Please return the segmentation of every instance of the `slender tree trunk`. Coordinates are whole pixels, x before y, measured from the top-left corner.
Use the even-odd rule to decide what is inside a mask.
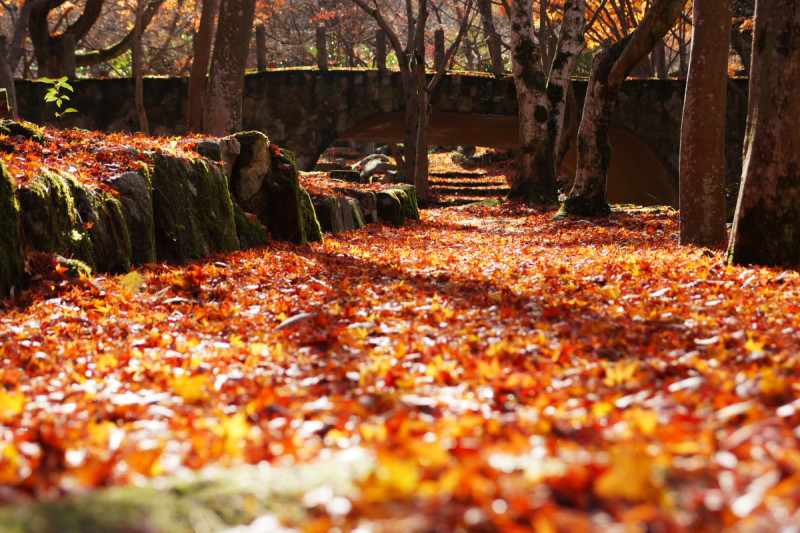
[[[217,29],[203,116],[203,128],[206,133],[218,136],[224,136],[240,131],[242,124],[242,103],[245,68],[252,34],[255,9],[255,0],[222,0]]]
[[[693,15],[693,37],[682,123],[680,153],[680,240],[681,244],[716,245],[725,242],[727,238],[725,215],[725,135],[727,76],[732,9],[731,0],[695,0]]]
[[[193,48],[194,53],[189,81],[188,96],[188,105],[187,128],[189,132],[199,132],[203,130],[202,122],[206,80],[211,55],[213,31],[219,4],[219,0],[203,0],[199,27],[194,37]]]
[[[148,136],[150,132],[144,101],[143,79],[144,75],[143,69],[142,28],[144,4],[145,0],[137,0],[136,16],[132,49],[132,68],[135,81],[135,92],[134,96],[139,124],[139,130]]]
[[[578,153],[577,170],[573,188],[558,215],[607,216],[611,212],[606,200],[606,180],[612,152],[609,139],[611,118],[619,89],[627,76],[650,52],[659,40],[665,36],[682,12],[687,0],[654,0],[637,27],[631,34],[609,47],[601,50],[595,57],[588,85],[578,137]]]
[[[414,77],[417,98],[416,128],[414,143],[415,149],[415,159],[406,161],[413,161],[414,168],[413,183],[416,189],[417,199],[421,207],[428,207],[430,200],[428,148],[429,113],[428,109],[429,95],[426,85],[426,72],[423,59],[418,57],[414,71]]]
[[[496,30],[493,17],[491,0],[478,0],[478,7],[481,17],[483,32],[486,39],[491,61],[493,75],[497,77],[502,77],[504,68],[501,47],[501,42],[500,37]]]
[[[797,128],[800,118],[800,37],[796,22],[800,16],[800,0],[758,0],[756,8],[753,52],[750,83],[748,117],[743,175],[728,253],[730,263],[771,265],[793,268],[800,268],[800,133]]]

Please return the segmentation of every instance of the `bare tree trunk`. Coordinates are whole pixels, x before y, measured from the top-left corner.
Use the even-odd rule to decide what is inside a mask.
[[[203,130],[202,122],[206,80],[211,54],[214,25],[218,10],[219,0],[203,0],[200,23],[194,38],[193,48],[194,54],[189,81],[188,96],[188,106],[187,127],[189,132],[199,132]]]
[[[725,219],[725,135],[727,75],[732,8],[731,0],[695,0],[693,14],[693,37],[682,123],[680,153],[680,240],[681,244],[716,245],[725,242],[728,236]]]
[[[499,34],[497,33],[493,18],[491,0],[478,0],[478,9],[480,13],[484,35],[486,39],[491,61],[493,75],[500,78],[503,74],[503,60],[501,50],[501,42]]]
[[[756,5],[754,42],[750,81],[748,119],[743,175],[728,253],[730,263],[771,265],[793,268],[800,268],[800,132],[796,129],[800,116],[800,92],[796,91],[800,83],[800,37],[796,22],[800,16],[800,0],[759,0]]]
[[[143,76],[142,25],[142,20],[145,0],[137,0],[136,17],[134,31],[134,37],[132,47],[132,68],[135,81],[135,92],[134,96],[140,131],[147,135],[151,134],[150,133],[146,110],[144,105],[143,82]]]
[[[578,153],[577,170],[573,188],[558,215],[608,216],[610,209],[606,200],[606,180],[611,157],[609,137],[611,118],[619,89],[624,80],[674,24],[688,0],[655,0],[637,27],[631,34],[607,48],[601,49],[595,58],[589,80],[578,137]]]
[[[242,103],[245,68],[252,34],[255,9],[255,0],[222,0],[217,29],[203,116],[203,128],[206,133],[218,136],[224,136],[240,131],[242,124]]]

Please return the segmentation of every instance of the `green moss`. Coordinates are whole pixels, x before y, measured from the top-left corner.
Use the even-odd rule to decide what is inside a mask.
[[[156,253],[158,259],[178,263],[203,257],[212,252],[230,252],[238,249],[239,245],[233,213],[233,207],[226,178],[222,170],[203,159],[186,160],[151,153],[153,164],[152,181],[153,191],[153,213]]]
[[[538,122],[542,123],[546,123],[549,119],[549,113],[547,109],[543,106],[536,106],[534,110],[534,119]]]
[[[9,294],[12,289],[20,286],[23,275],[23,261],[20,238],[20,232],[21,226],[19,208],[19,204],[16,198],[14,180],[0,161],[0,298],[4,297]]]
[[[237,234],[241,249],[251,249],[268,243],[269,241],[264,227],[260,221],[253,216],[249,216],[238,206],[234,206],[234,218]]]
[[[416,192],[416,188],[412,185],[396,185],[386,190],[396,194],[401,203],[404,217],[413,220],[419,220],[420,216]]]
[[[306,240],[310,242],[321,242],[323,239],[322,231],[308,192],[304,188],[300,187],[301,200],[300,205],[301,213],[302,227]]]
[[[0,134],[5,134],[11,136],[20,136],[26,139],[31,140],[39,144],[44,144],[45,140],[44,136],[36,131],[35,127],[33,124],[12,120],[0,120]]]
[[[155,234],[153,212],[153,192],[149,170],[145,168],[135,172],[131,171],[122,174],[113,182],[118,194],[117,194],[128,231],[131,251],[131,263],[136,264],[155,263],[157,259],[155,244]]]

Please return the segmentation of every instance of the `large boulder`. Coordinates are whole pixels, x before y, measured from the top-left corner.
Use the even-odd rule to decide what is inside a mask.
[[[231,252],[239,249],[240,245],[237,235],[233,206],[228,189],[228,181],[222,169],[204,159],[189,159],[153,154],[152,161],[153,210],[156,252],[158,259],[176,263],[182,263],[205,256],[213,252]]]
[[[237,202],[244,210],[255,214],[264,224],[273,238],[305,245],[308,239],[305,228],[303,210],[305,206],[296,163],[292,152],[271,145],[267,137],[261,132],[242,132],[232,136],[241,144],[240,153],[233,167],[230,185],[230,190]]]
[[[23,275],[23,260],[20,239],[20,220],[19,205],[16,198],[14,180],[0,161],[0,297],[4,297],[10,294],[13,289],[20,286]]]

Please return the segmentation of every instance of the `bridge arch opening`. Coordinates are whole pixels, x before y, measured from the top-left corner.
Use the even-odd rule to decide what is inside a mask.
[[[612,127],[609,136],[613,151],[607,182],[607,201],[612,204],[667,205],[677,208],[679,197],[677,176],[675,171],[670,171],[650,146],[636,134],[626,130]],[[561,169],[572,176],[576,173],[576,142],[571,147],[565,156]]]
[[[678,186],[677,173],[669,168],[649,145],[635,133],[613,126],[610,132],[610,140],[614,151],[608,176],[607,195],[609,203],[678,206]],[[429,139],[431,145],[457,146],[466,145],[506,148],[517,148],[519,125],[517,116],[466,114],[433,112],[431,117]],[[392,112],[373,117],[352,127],[339,136],[338,140],[351,140],[369,142],[403,142],[405,118],[404,112]],[[573,177],[576,169],[576,154],[574,141],[562,164],[562,170]]]

